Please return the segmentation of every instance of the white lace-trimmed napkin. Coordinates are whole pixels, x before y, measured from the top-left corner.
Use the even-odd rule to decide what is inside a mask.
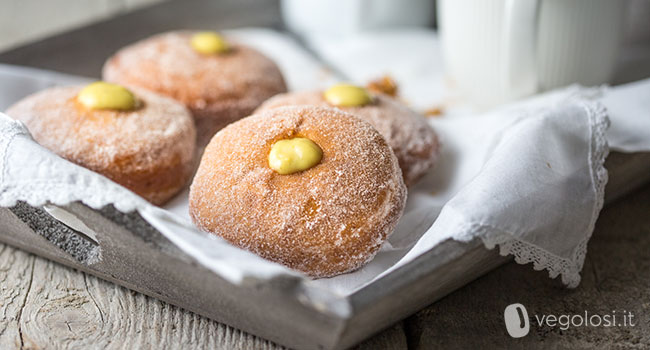
[[[431,120],[433,124],[443,135],[443,157],[438,168],[410,194],[410,201],[416,201],[422,212],[422,225],[434,220],[436,211],[449,201],[433,225],[411,249],[412,239],[399,239],[397,234],[390,241],[400,240],[399,250],[409,248],[405,256],[399,258],[399,265],[413,259],[436,244],[449,237],[460,240],[480,237],[489,249],[498,244],[503,255],[513,254],[518,263],[532,263],[536,269],[547,269],[553,278],[561,273],[563,282],[572,287],[578,285],[587,243],[602,202],[602,189],[607,178],[599,160],[607,155],[607,142],[614,150],[626,152],[650,151],[650,79],[613,88],[604,87],[588,88],[573,86],[527,99],[491,113],[479,113],[452,92],[446,79],[440,51],[440,42],[435,31],[418,27],[361,32],[356,35],[336,38],[314,35],[303,38],[308,46],[330,65],[353,81],[365,82],[385,73],[395,79],[400,89],[400,96],[414,108],[421,111],[433,107],[444,107],[445,117]],[[568,179],[551,179],[556,185],[549,194],[520,177],[509,186],[495,186],[500,180],[508,179],[511,172],[526,176],[531,180],[548,175],[546,169],[541,173],[527,173],[517,166],[518,162],[533,166],[535,157],[542,155],[562,161],[577,157],[576,161],[586,167],[552,168],[556,170],[577,171]],[[560,120],[553,130],[544,129],[550,140],[563,141],[557,144],[551,142],[546,146],[557,147],[561,145],[568,150],[581,150],[582,154],[550,153],[556,149],[543,150],[531,143],[536,138],[522,139],[519,151],[494,144],[516,139],[514,128],[530,131],[518,122],[508,123],[519,118],[545,118],[544,128],[550,127],[554,115],[567,120]],[[566,126],[579,120],[590,125],[591,137],[584,136],[574,145],[571,140],[554,137]],[[569,200],[550,210],[546,225],[537,219],[559,190]],[[592,190],[577,182],[577,173],[585,180],[586,170],[590,170]],[[528,193],[532,198],[511,199],[515,189],[519,194]],[[535,208],[529,214],[519,210],[519,205]],[[612,125],[605,138],[604,131],[608,116]],[[585,203],[581,205],[569,197],[575,194]],[[496,150],[508,155],[497,161]],[[395,269],[387,262],[388,270],[383,270],[381,276]],[[592,148],[578,147],[580,142],[590,143]],[[561,218],[559,214],[562,209],[572,209]]]
[[[608,114],[599,102],[586,99],[586,93],[576,89],[561,92],[550,97],[481,116],[431,119],[441,138],[443,146],[440,164],[410,191],[406,210],[396,230],[374,260],[357,272],[312,282],[346,295],[405,264],[447,238],[465,241],[478,236],[489,249],[499,244],[503,253],[514,254],[519,262],[534,262],[536,268],[546,268],[553,278],[559,274],[568,286],[577,285],[587,243],[602,203],[606,172],[602,166],[607,153],[605,134]],[[57,157],[34,143],[19,124],[5,117],[0,117],[0,206],[10,206],[20,199],[37,206],[49,201],[59,204],[80,200],[94,208],[111,203],[119,210],[137,210],[175,244],[212,270],[236,284],[251,279],[258,281],[281,275],[296,276],[294,272],[196,232],[187,220],[187,200],[182,194],[168,207],[172,212],[153,207],[132,193],[100,176]],[[248,30],[236,33],[244,41],[264,41],[262,50],[273,57],[290,78],[289,85],[304,88],[308,86],[320,87],[333,78],[322,79],[323,68],[282,35],[266,30]],[[25,95],[35,89],[27,82],[54,79],[46,73],[31,70],[23,75],[24,84],[3,85],[2,75],[15,69],[0,65],[0,106],[7,107],[2,97],[7,88]],[[284,55],[274,51],[273,39],[287,52],[296,52]],[[300,66],[301,72],[286,72]]]
[[[605,108],[598,102],[585,100],[567,92],[566,98],[543,108],[522,106],[498,111],[485,115],[434,120],[433,124],[441,135],[443,151],[439,166],[409,192],[409,201],[405,214],[388,243],[366,269],[364,285],[407,263],[447,239],[463,241],[480,238],[489,250],[499,244],[501,255],[514,255],[516,261],[523,264],[533,262],[535,270],[547,269],[553,278],[559,275],[568,287],[578,286],[588,241],[602,205],[607,173],[603,165],[608,150],[605,135],[608,124]],[[316,281],[346,291],[359,286],[360,276],[343,275],[324,281]]]

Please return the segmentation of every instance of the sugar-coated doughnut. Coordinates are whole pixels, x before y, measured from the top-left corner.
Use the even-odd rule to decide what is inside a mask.
[[[154,204],[163,204],[187,184],[192,174],[196,149],[196,132],[190,112],[181,104],[173,100],[139,88],[130,88],[139,105],[131,110],[103,109],[90,109],[83,105],[78,98],[82,87],[55,87],[31,95],[18,102],[7,110],[8,115],[23,122],[37,142],[65,159],[104,175],[140,195]]]
[[[435,163],[439,154],[439,143],[437,135],[425,118],[391,97],[381,94],[372,94],[372,102],[361,106],[334,106],[324,98],[324,91],[308,91],[306,92],[295,92],[280,94],[268,100],[259,107],[255,113],[283,106],[300,105],[310,105],[335,107],[352,114],[368,122],[384,136],[396,155],[403,173],[405,183],[410,186],[423,176]]]
[[[105,80],[132,86],[139,86],[178,100],[187,106],[194,116],[197,128],[199,145],[204,146],[216,132],[227,124],[249,115],[265,100],[278,93],[286,92],[286,86],[280,71],[274,62],[254,49],[226,39],[227,43],[211,41],[209,33],[200,33],[189,31],[176,31],[156,35],[123,48],[107,60],[103,69],[103,76]],[[212,54],[204,52],[212,48],[218,51]],[[196,38],[201,46],[195,47]]]
[[[406,189],[396,157],[384,139],[369,123],[337,109],[305,106],[295,106],[269,110],[243,119],[228,126],[215,135],[205,150],[190,190],[190,217],[200,229],[221,236],[235,245],[314,277],[328,277],[356,270],[372,259],[395,226],[405,206]],[[281,174],[272,169],[270,163],[275,161],[270,151],[285,139],[296,143],[282,146],[277,152],[290,152],[300,147],[300,152],[312,152],[304,163],[296,162],[298,167],[289,174]],[[286,154],[279,154],[279,160],[286,159]]]

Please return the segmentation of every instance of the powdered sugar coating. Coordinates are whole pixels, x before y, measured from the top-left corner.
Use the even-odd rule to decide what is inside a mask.
[[[159,34],[135,43],[120,50],[105,63],[102,76],[105,80],[133,86],[139,86],[173,98],[185,104],[193,114],[197,127],[200,145],[205,145],[217,130],[232,122],[248,115],[265,100],[276,94],[286,92],[286,86],[281,73],[275,63],[257,51],[235,42],[229,42],[231,50],[223,54],[206,55],[196,52],[190,45],[191,36],[196,32],[186,31],[178,31]]]
[[[195,224],[203,230],[214,233],[241,247],[315,277],[329,277],[357,269],[372,259],[396,224],[404,208],[406,197],[406,189],[397,160],[382,136],[369,124],[351,115],[335,109],[303,106],[279,108],[248,117],[230,125],[218,133],[207,146],[190,190],[190,214]],[[305,171],[288,175],[276,174],[268,165],[268,154],[275,141],[294,137],[306,137],[318,144],[323,151],[323,158],[319,164]]]
[[[378,93],[373,98],[373,103],[359,107],[335,107],[352,114],[368,122],[380,132],[385,138],[397,157],[404,176],[404,180],[407,185],[413,184],[427,172],[435,163],[439,154],[439,143],[437,135],[433,129],[427,122],[425,118],[392,98]],[[322,91],[310,91],[306,92],[295,92],[278,95],[268,100],[257,109],[255,113],[283,106],[299,105],[332,106],[324,99]]]
[[[189,111],[180,103],[139,88],[130,88],[142,106],[132,111],[90,110],[77,101],[76,97],[82,87],[56,87],[39,92],[20,101],[6,111],[8,115],[23,122],[37,142],[64,158],[104,175],[137,193],[155,204],[163,204],[189,182],[193,168],[196,146],[196,131]]]

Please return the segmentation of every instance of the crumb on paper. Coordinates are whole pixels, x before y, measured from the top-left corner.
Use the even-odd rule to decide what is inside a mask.
[[[444,110],[442,106],[434,106],[424,111],[424,115],[428,117],[439,117],[443,115],[444,114]]]
[[[367,85],[367,88],[372,92],[385,94],[392,97],[396,97],[398,94],[398,86],[394,79],[387,75],[386,75],[378,79],[371,80]]]

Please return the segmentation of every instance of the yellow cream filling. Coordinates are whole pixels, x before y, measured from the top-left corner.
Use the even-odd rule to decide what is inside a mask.
[[[226,40],[220,35],[214,32],[200,32],[193,35],[191,39],[191,45],[194,50],[202,54],[207,54],[205,55],[221,53],[225,52],[229,50],[229,46]]]
[[[126,110],[134,109],[137,105],[137,101],[135,95],[126,88],[120,85],[99,81],[90,84],[84,87],[77,96],[77,99],[81,104],[90,109],[103,109]]]
[[[268,157],[269,167],[278,173],[283,175],[290,174],[306,170],[311,168],[318,164],[322,159],[323,153],[320,147],[309,138],[298,138],[288,139],[277,141],[272,147]]]
[[[369,92],[365,88],[350,84],[338,84],[331,87],[323,93],[326,101],[332,105],[342,107],[354,107],[363,106],[372,102],[372,98]]]

